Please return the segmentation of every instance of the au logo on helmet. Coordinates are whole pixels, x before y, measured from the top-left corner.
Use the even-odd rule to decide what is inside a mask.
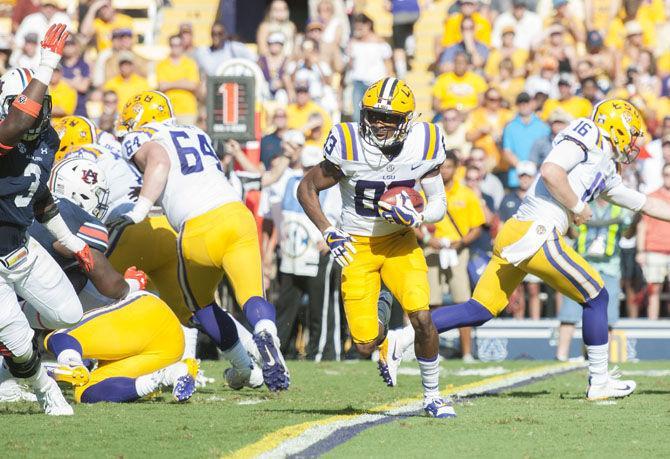
[[[83,169],[82,174],[82,180],[86,183],[90,185],[94,185],[97,184],[98,180],[98,173],[94,171],[91,169]]]

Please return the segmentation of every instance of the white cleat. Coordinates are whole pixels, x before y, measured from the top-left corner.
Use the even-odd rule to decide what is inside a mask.
[[[456,414],[451,402],[438,397],[439,398],[431,398],[433,399],[424,398],[424,411],[427,416],[437,418],[455,418]]]
[[[387,342],[385,354],[380,348],[378,367],[381,376],[384,381],[389,387],[393,387],[397,386],[397,381],[398,369],[402,361],[403,351],[401,344],[399,341],[399,333],[395,330],[390,330],[387,335]]]
[[[45,390],[36,392],[36,397],[39,404],[47,415],[56,416],[70,416],[74,414],[73,408],[68,404],[56,382],[50,378],[48,384]]]
[[[23,401],[32,402],[37,402],[37,397],[27,387],[17,382],[13,377],[0,382],[0,403],[19,402]]]
[[[636,382],[632,380],[621,380],[619,379],[621,375],[617,366],[608,373],[608,378],[605,383],[596,385],[589,384],[586,395],[588,400],[602,400],[610,398],[622,398],[631,394],[636,389]]]

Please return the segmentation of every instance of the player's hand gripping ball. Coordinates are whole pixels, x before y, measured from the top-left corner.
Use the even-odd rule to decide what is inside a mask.
[[[406,187],[395,187],[386,191],[381,197],[378,204],[379,208],[379,214],[389,222],[397,224],[417,228],[423,221],[423,216],[420,212],[423,210],[425,203],[422,195],[412,188]]]

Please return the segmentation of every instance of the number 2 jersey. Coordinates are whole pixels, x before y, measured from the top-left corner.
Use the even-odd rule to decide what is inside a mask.
[[[412,125],[399,153],[394,156],[387,157],[380,149],[365,142],[359,132],[358,123],[341,123],[334,126],[331,130],[324,146],[324,158],[338,167],[344,175],[339,184],[342,200],[341,228],[350,234],[365,236],[384,236],[401,230],[406,227],[390,223],[379,215],[378,201],[385,191],[393,187],[404,186],[419,189],[420,178],[439,167],[445,159],[446,153],[441,128],[435,124],[422,122]]]
[[[577,118],[555,137],[552,150],[544,162],[556,163],[567,171],[569,185],[582,202],[588,203],[603,195],[608,201],[636,211],[644,205],[646,198],[642,193],[624,186],[617,165],[613,159],[611,143],[604,139],[599,129],[590,118]],[[568,227],[568,209],[561,205],[551,194],[547,188],[542,177],[538,174],[515,215],[516,219],[523,221],[542,221],[547,225],[555,228],[564,235]]]
[[[171,162],[166,186],[159,200],[172,227],[178,232],[184,222],[230,202],[239,201],[237,192],[228,181],[208,135],[200,129],[194,126],[178,125],[172,122],[167,121],[162,123],[150,123],[126,135],[123,140],[123,152],[129,161],[142,144],[148,140],[158,142],[166,151]]]
[[[11,149],[3,150],[3,156],[0,156],[0,256],[4,255],[17,248],[24,242],[26,229],[32,224],[34,217],[33,205],[48,193],[48,180],[54,160],[55,151],[59,148],[60,140],[55,130],[49,126],[41,132],[35,140],[28,142],[20,142]]]

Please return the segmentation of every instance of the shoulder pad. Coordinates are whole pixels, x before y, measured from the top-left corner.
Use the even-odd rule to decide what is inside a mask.
[[[429,161],[435,161],[439,160],[440,163],[444,161],[445,153],[443,135],[439,126],[433,123],[422,122],[417,124],[413,129],[418,129],[422,131],[421,136],[423,140],[422,155],[422,160]]]
[[[569,140],[577,144],[586,152],[602,148],[602,136],[599,129],[592,120],[585,118],[579,118],[574,120],[562,131],[558,134],[554,140],[554,145],[563,140]]]

